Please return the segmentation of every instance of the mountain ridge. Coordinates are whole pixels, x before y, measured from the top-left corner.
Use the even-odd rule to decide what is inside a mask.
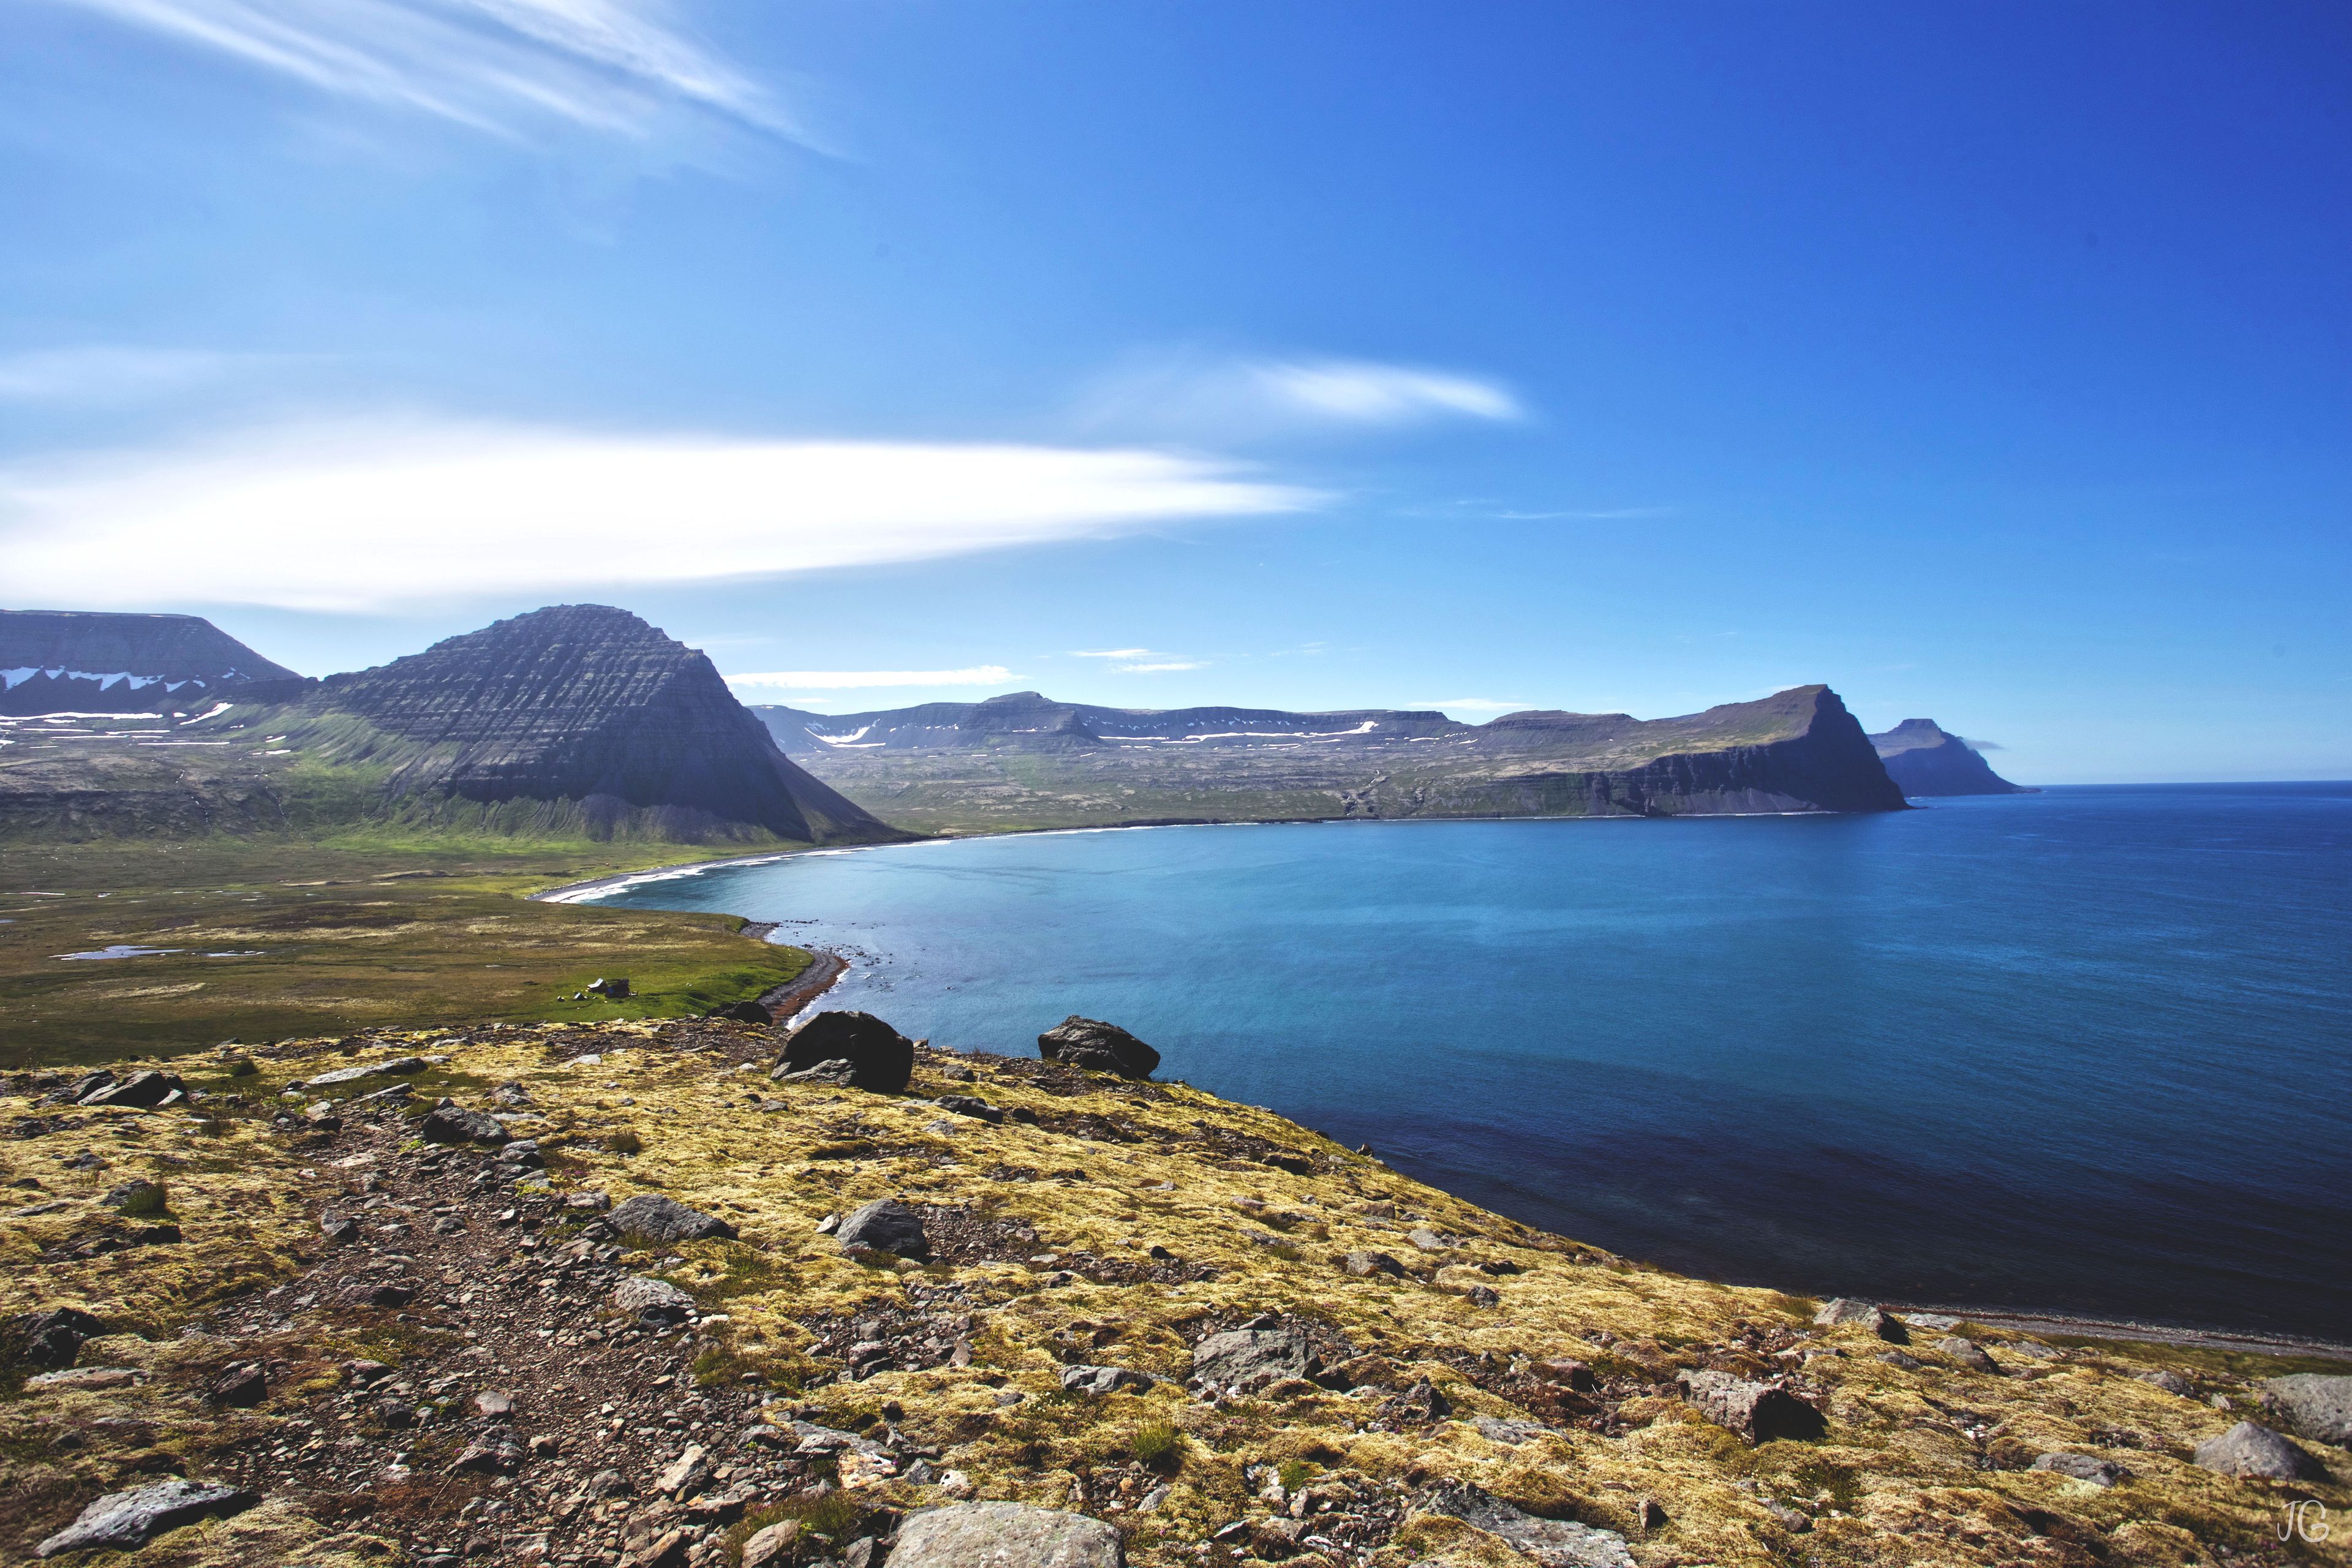
[[[1944,730],[1931,719],[1907,719],[1891,730],[1868,736],[1890,775],[1907,796],[1928,797],[2036,793],[2000,777],[1965,740]]]
[[[309,685],[306,678],[268,659],[198,616],[68,611],[0,610],[0,714],[194,712],[227,695],[278,701],[297,695]]]

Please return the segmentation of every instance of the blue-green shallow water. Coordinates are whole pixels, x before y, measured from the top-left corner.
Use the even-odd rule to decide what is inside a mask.
[[[1538,821],[1225,826],[1024,837],[812,856],[635,886],[608,900],[800,921],[781,934],[864,954],[825,1005],[867,1008],[943,1046],[1030,1053],[1036,1034],[1073,1012],[1121,1022],[1163,1050],[1163,1075],[1271,1107],[1486,1205],[1635,1257],[1711,1277],[1902,1300],[2057,1310],[2342,1337],[2352,1329],[2352,784],[2070,789],[1873,816],[1593,822]]]

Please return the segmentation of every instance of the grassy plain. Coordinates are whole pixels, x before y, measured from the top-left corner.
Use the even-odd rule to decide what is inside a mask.
[[[524,895],[572,881],[710,855],[691,846],[385,835],[310,840],[280,836],[7,843],[0,863],[0,1067],[176,1053],[233,1038],[254,1040],[463,1021],[539,1022],[680,1016],[756,995],[793,978],[811,961],[804,952],[745,937],[737,917],[532,903]],[[635,993],[625,1003],[570,999],[591,980],[625,974]],[[170,951],[121,959],[71,960],[59,955],[131,945]]]

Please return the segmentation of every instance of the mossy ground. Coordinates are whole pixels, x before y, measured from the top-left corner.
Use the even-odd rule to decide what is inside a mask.
[[[387,832],[317,841],[275,837],[8,845],[0,892],[0,1067],[181,1051],[233,1038],[251,1040],[441,1022],[684,1016],[757,995],[794,977],[810,961],[805,952],[743,937],[734,917],[531,903],[522,894],[568,882],[695,858],[692,847],[407,836]],[[569,999],[592,980],[614,974],[629,977],[635,994],[624,1004]],[[178,951],[121,960],[66,961],[57,955],[121,944]]]
[[[769,1081],[740,1068],[772,1047],[772,1035],[743,1028],[720,1049],[678,1025],[620,1023],[375,1038],[367,1048],[447,1052],[447,1066],[418,1087],[476,1103],[489,1084],[523,1085],[561,1187],[663,1193],[730,1220],[740,1237],[637,1254],[627,1266],[661,1272],[723,1315],[690,1348],[706,1383],[768,1388],[777,1406],[837,1426],[869,1428],[884,1415],[987,1496],[1084,1509],[1123,1527],[1133,1563],[1201,1563],[1211,1533],[1255,1513],[1268,1468],[1289,1487],[1410,1489],[1465,1479],[1533,1510],[1622,1531],[1643,1564],[2232,1563],[2345,1561],[2342,1544],[2276,1540],[2284,1504],[2298,1496],[2352,1505],[2342,1452],[2331,1484],[2295,1489],[2219,1477],[2189,1464],[2189,1449],[2239,1420],[2268,1363],[2090,1342],[2041,1357],[1979,1329],[2007,1375],[1971,1373],[1922,1343],[1906,1369],[1861,1329],[1812,1329],[1810,1300],[1664,1274],[1479,1210],[1265,1112],[1193,1091],[923,1052],[908,1098]],[[260,1117],[77,1111],[0,1144],[28,1207],[0,1220],[0,1314],[76,1301],[138,1331],[91,1346],[83,1363],[152,1366],[146,1384],[61,1397],[27,1391],[0,1405],[0,1494],[43,1516],[162,1463],[194,1463],[219,1422],[167,1373],[175,1359],[205,1353],[173,1337],[206,1302],[302,1271],[335,1171]],[[1183,1388],[1191,1348],[1205,1332],[1268,1312],[1349,1342],[1345,1390],[1293,1381],[1255,1398],[1208,1405]],[[1671,1391],[1677,1367],[1784,1374],[1829,1417],[1825,1440],[1749,1446],[1700,1418]],[[1013,1238],[926,1266],[850,1259],[815,1228],[821,1217],[885,1195],[970,1215],[972,1234]],[[166,1539],[142,1562],[341,1562],[360,1539],[283,1498],[267,1513]],[[970,1304],[970,1360],[851,1378],[834,1329],[929,1313],[945,1289]],[[38,1258],[99,1215],[88,1200],[134,1173],[165,1179],[187,1241],[60,1265]],[[1378,1567],[1523,1561],[1458,1521],[1423,1517],[1403,1524],[1369,1559]],[[263,1100],[333,1049],[323,1041],[266,1053],[258,1076],[191,1080]],[[1166,1381],[1100,1399],[1063,1394],[1058,1372],[1071,1361],[1134,1366]],[[2041,1451],[2093,1451],[2124,1463],[2133,1478],[2111,1490],[2021,1468]],[[916,1100],[953,1091],[1038,1118],[991,1125]],[[1601,1387],[1582,1402],[1559,1396],[1539,1368],[1558,1357],[1586,1363]],[[2238,1411],[2163,1393],[2137,1374],[2181,1368]],[[68,1414],[79,1427],[137,1436],[60,1455],[43,1439]],[[886,1479],[858,1492],[866,1507],[916,1508],[939,1492]],[[1451,1407],[1435,1420],[1400,1408],[1398,1395],[1426,1381]],[[1339,1260],[1360,1250],[1391,1254],[1404,1272],[1355,1277]],[[1542,1425],[1517,1444],[1481,1433],[1481,1415]],[[58,1114],[22,1098],[0,1102],[0,1119],[21,1125]],[[62,1161],[87,1147],[110,1168],[79,1173]],[[1169,1495],[1148,1514],[1134,1504],[1162,1481]],[[290,1423],[293,1405],[235,1418]],[[610,1152],[620,1131],[637,1134],[641,1153]]]

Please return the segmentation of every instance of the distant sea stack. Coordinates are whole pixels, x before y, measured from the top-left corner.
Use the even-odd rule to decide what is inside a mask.
[[[497,827],[658,837],[692,842],[771,837],[813,843],[884,840],[904,837],[801,770],[780,752],[761,722],[738,702],[709,660],[628,612],[603,605],[560,605],[517,616],[372,669],[330,677],[300,710],[269,721],[289,732],[283,742],[322,763],[370,770],[389,799],[432,812],[434,802],[473,802]]]
[[[221,700],[282,701],[299,695],[310,682],[229,637],[202,617],[184,615],[0,610],[0,714],[199,712]]]
[[[833,716],[779,705],[755,709],[784,749],[851,798],[884,805],[900,825],[944,832],[1123,824],[1408,817],[1662,816],[1903,810],[1904,800],[1861,727],[1833,691],[1818,684],[1672,719],[1529,710],[1472,726],[1431,710],[1360,710],[1307,712],[1220,706],[1152,711],[1059,702],[1035,692]]]
[[[1906,796],[1920,797],[2036,793],[2000,778],[1966,741],[1944,730],[1930,719],[1909,719],[1889,731],[1869,736],[1887,772]]]

